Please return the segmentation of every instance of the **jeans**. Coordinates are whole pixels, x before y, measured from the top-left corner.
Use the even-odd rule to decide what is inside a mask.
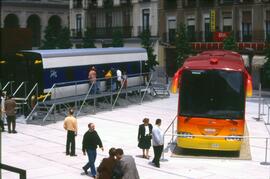
[[[92,176],[96,176],[96,170],[95,165],[96,155],[97,157],[96,149],[87,149],[88,161],[88,162],[83,168],[87,170],[88,170],[90,167],[91,171]]]

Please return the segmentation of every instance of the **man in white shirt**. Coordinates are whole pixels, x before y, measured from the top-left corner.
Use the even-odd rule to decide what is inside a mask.
[[[121,87],[122,77],[122,73],[120,69],[117,69],[116,73],[117,77],[117,80],[116,87],[118,91]]]
[[[156,119],[155,125],[152,130],[152,141],[154,152],[154,158],[152,162],[153,163],[154,163],[156,167],[160,168],[160,163],[159,163],[161,155],[163,150],[164,144],[163,136],[164,134],[160,127],[161,125],[161,119]]]

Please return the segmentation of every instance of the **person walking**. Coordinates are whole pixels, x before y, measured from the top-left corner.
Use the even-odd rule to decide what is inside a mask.
[[[143,120],[143,124],[139,125],[138,134],[138,147],[142,149],[143,153],[143,155],[142,157],[147,159],[151,158],[149,156],[149,150],[151,146],[151,142],[152,130],[153,126],[149,123],[149,118],[144,118]]]
[[[98,134],[95,130],[95,126],[94,123],[89,123],[88,126],[89,130],[86,132],[85,133],[83,137],[82,148],[82,149],[84,156],[87,151],[88,159],[88,163],[84,166],[82,167],[86,175],[87,174],[88,174],[87,170],[90,168],[91,169],[91,173],[94,178],[96,177],[96,175],[95,162],[97,153],[96,152],[97,146],[99,146],[103,152],[104,150],[104,149],[100,138]]]
[[[74,110],[73,109],[69,109],[68,116],[65,118],[64,123],[64,129],[67,130],[66,150],[66,155],[74,156],[78,156],[75,153],[75,138],[77,134],[78,129],[77,124],[77,119],[73,116],[74,112]],[[71,147],[71,151],[70,153],[70,149]]]
[[[6,101],[5,102],[4,108],[5,106],[5,111],[7,118],[8,129],[8,133],[17,133],[16,129],[15,131],[16,125],[16,103],[12,96],[9,95]],[[12,126],[12,131],[11,128],[11,124]]]
[[[98,179],[111,179],[112,177],[112,173],[117,161],[116,162],[115,156],[116,152],[115,154],[116,149],[115,148],[111,148],[109,151],[109,156],[108,158],[104,158],[97,169],[98,173]]]
[[[160,162],[159,164],[160,159],[163,149],[164,145],[163,136],[164,134],[160,127],[161,125],[161,119],[157,119],[155,123],[156,124],[153,128],[152,133],[152,140],[154,152],[154,158],[152,162],[153,163],[154,163],[156,167],[160,168]]]
[[[134,158],[130,155],[124,155],[123,149],[119,148],[117,149],[116,150],[116,157],[120,162],[121,169],[123,173],[123,175],[122,179],[138,179],[140,178],[139,175]]]

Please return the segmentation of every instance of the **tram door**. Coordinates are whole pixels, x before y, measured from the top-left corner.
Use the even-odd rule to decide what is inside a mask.
[[[39,89],[41,90],[43,89],[41,85],[42,85],[42,63],[41,59],[38,54],[30,53],[17,53],[16,56],[15,63],[16,63],[14,71],[15,71],[15,80],[17,83],[26,82],[27,90],[28,91],[30,91],[37,82],[39,85]]]
[[[39,95],[43,90],[43,72],[42,63],[42,59],[40,55],[41,54],[35,53],[31,53],[27,54],[28,72],[28,76],[29,84],[31,88],[37,83],[38,83]]]

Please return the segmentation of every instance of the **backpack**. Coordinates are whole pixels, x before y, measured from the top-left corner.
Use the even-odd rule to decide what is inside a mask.
[[[121,179],[123,177],[124,173],[122,170],[121,166],[119,161],[117,161],[112,171],[112,179]]]

